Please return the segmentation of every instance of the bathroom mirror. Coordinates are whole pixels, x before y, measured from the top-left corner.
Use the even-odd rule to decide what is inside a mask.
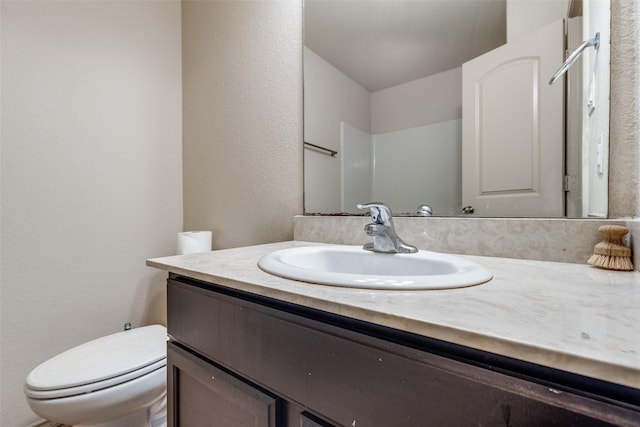
[[[361,214],[355,207],[357,202],[383,201],[391,207],[395,215],[417,215],[423,205],[429,206],[434,216],[537,217],[606,217],[608,164],[609,0],[304,0],[304,162],[305,214]],[[511,117],[511,101],[492,101],[501,107],[491,112],[483,108],[492,103],[468,98],[465,93],[487,88],[486,72],[479,77],[485,84],[467,83],[476,63],[508,49],[523,57],[522,43],[538,40],[553,28],[559,42],[551,41],[554,56],[543,66],[534,65],[534,91],[551,90],[557,99],[551,107],[540,107],[531,123]],[[470,117],[498,116],[499,132],[508,136],[504,146],[493,146],[484,140],[468,143],[467,133],[480,132]],[[563,49],[571,51],[597,31],[601,41],[598,49],[586,49],[580,60],[554,86],[547,83],[562,62]],[[541,102],[535,95],[512,95],[519,92],[508,82],[493,91],[532,105]],[[488,190],[469,202],[469,187],[485,186]],[[544,182],[555,192],[549,197],[538,197],[539,185]],[[549,134],[541,128],[553,121],[558,131]],[[478,159],[492,155],[494,159],[468,167]],[[553,208],[538,209],[552,198]],[[469,152],[469,147],[487,147],[482,151]],[[549,117],[536,117],[540,110]],[[502,62],[512,64],[512,58]]]

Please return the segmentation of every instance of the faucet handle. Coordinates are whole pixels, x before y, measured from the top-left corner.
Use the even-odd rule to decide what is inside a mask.
[[[358,204],[357,207],[359,209],[370,209],[371,218],[374,223],[388,225],[392,223],[392,213],[389,207],[383,203],[379,202],[371,202],[364,204]]]

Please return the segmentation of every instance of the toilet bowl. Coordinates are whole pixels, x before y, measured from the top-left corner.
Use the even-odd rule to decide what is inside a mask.
[[[161,427],[166,425],[166,327],[159,325],[151,325],[109,335],[72,348],[48,360],[37,367],[27,376],[24,389],[28,404],[35,413],[46,420],[74,426],[113,427]]]

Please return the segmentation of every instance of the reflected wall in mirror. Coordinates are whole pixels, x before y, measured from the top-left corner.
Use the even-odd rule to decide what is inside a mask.
[[[609,0],[304,0],[304,142],[305,213],[310,214],[360,213],[354,205],[375,200],[387,203],[396,215],[416,215],[421,205],[428,205],[435,216],[468,215],[491,217],[607,217],[609,81]],[[548,81],[562,64],[565,50],[572,50],[599,31],[600,48],[589,48],[561,80],[550,86]],[[333,154],[309,144],[337,152]]]

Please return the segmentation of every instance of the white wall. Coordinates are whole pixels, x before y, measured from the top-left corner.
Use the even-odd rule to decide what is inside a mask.
[[[302,6],[300,2],[288,1],[182,1],[184,125],[183,129],[184,183],[184,225],[186,229],[213,230],[213,248],[225,248],[292,239],[293,234],[292,217],[302,212],[303,185],[302,150]]]
[[[357,204],[367,201],[382,200],[390,206],[395,215],[414,215],[419,205],[427,204],[433,209],[434,215],[454,215],[460,212],[461,205],[461,119],[443,122],[378,134],[369,134],[342,122],[342,164],[341,173],[342,213],[362,213],[356,208]]]
[[[1,283],[0,348],[1,389],[0,426],[27,426],[38,419],[26,406],[22,388],[27,373],[38,364],[65,349],[97,337],[122,330],[125,321],[137,326],[165,321],[164,274],[144,266],[146,258],[171,254],[175,249],[175,233],[181,229],[181,118],[180,7],[178,1],[1,1],[2,92]]]
[[[338,155],[334,158],[310,149],[304,149],[305,211],[310,213],[317,212],[337,212],[341,210],[340,190],[341,180],[340,125],[342,121],[365,132],[369,132],[371,128],[371,94],[310,49],[304,48],[304,141],[338,151]]]
[[[386,201],[395,214],[415,214],[419,205],[425,204],[431,207],[435,215],[456,215],[461,207],[461,128],[462,106],[462,67],[447,71],[372,93],[372,122],[375,162],[373,184],[373,199]],[[398,178],[404,183],[401,187],[397,187]]]
[[[384,133],[426,125],[440,123],[462,118],[462,67],[450,70],[372,93],[371,120],[372,133]]]
[[[361,203],[367,203],[375,199],[372,194],[372,179],[373,137],[370,133],[362,131],[342,121],[341,126],[341,142],[340,146],[341,160],[341,212],[348,213],[363,213],[356,206]]]
[[[566,18],[569,4],[569,0],[506,0],[507,29],[507,42],[513,41],[520,37],[540,28],[559,19]]]
[[[461,181],[462,177],[461,166],[462,120],[459,119],[380,134],[373,135],[375,162],[373,185],[373,200],[382,200],[391,207],[394,215],[405,214],[415,215],[419,205],[425,204],[431,207],[435,216],[459,214],[461,207]]]
[[[305,211],[310,213],[317,212],[358,212],[352,205],[353,200],[367,201],[353,194],[351,186],[353,177],[345,177],[341,165],[347,165],[354,161],[353,157],[343,158],[346,152],[340,145],[340,125],[341,121],[364,132],[377,135],[429,125],[436,126],[461,118],[461,67],[373,93],[368,92],[309,49],[305,47],[305,141],[339,151],[338,157],[331,157],[309,149],[305,150]],[[453,145],[444,157],[453,150],[459,150],[460,140],[451,140]],[[347,202],[339,197],[346,192],[341,184],[347,182]],[[402,150],[406,154],[409,146],[416,147],[407,142]],[[382,168],[376,176],[385,176],[387,170]],[[411,162],[420,161],[421,157],[411,156]],[[394,139],[390,137],[386,139],[386,148]],[[449,170],[460,170],[454,164]],[[452,197],[460,196],[458,190]]]
[[[583,211],[586,215],[605,218],[608,214],[609,114],[609,97],[610,81],[609,77],[610,59],[610,5],[609,0],[592,0],[583,2],[584,17],[583,24],[583,38],[592,38],[598,31],[601,35],[600,46],[598,50],[591,48],[584,51],[582,62],[583,90],[583,104],[584,112],[588,111],[590,97],[593,104],[593,110],[587,114],[583,114],[584,119],[583,126],[583,188],[586,195],[586,205]],[[602,167],[598,168],[598,158],[599,144],[602,151]]]

